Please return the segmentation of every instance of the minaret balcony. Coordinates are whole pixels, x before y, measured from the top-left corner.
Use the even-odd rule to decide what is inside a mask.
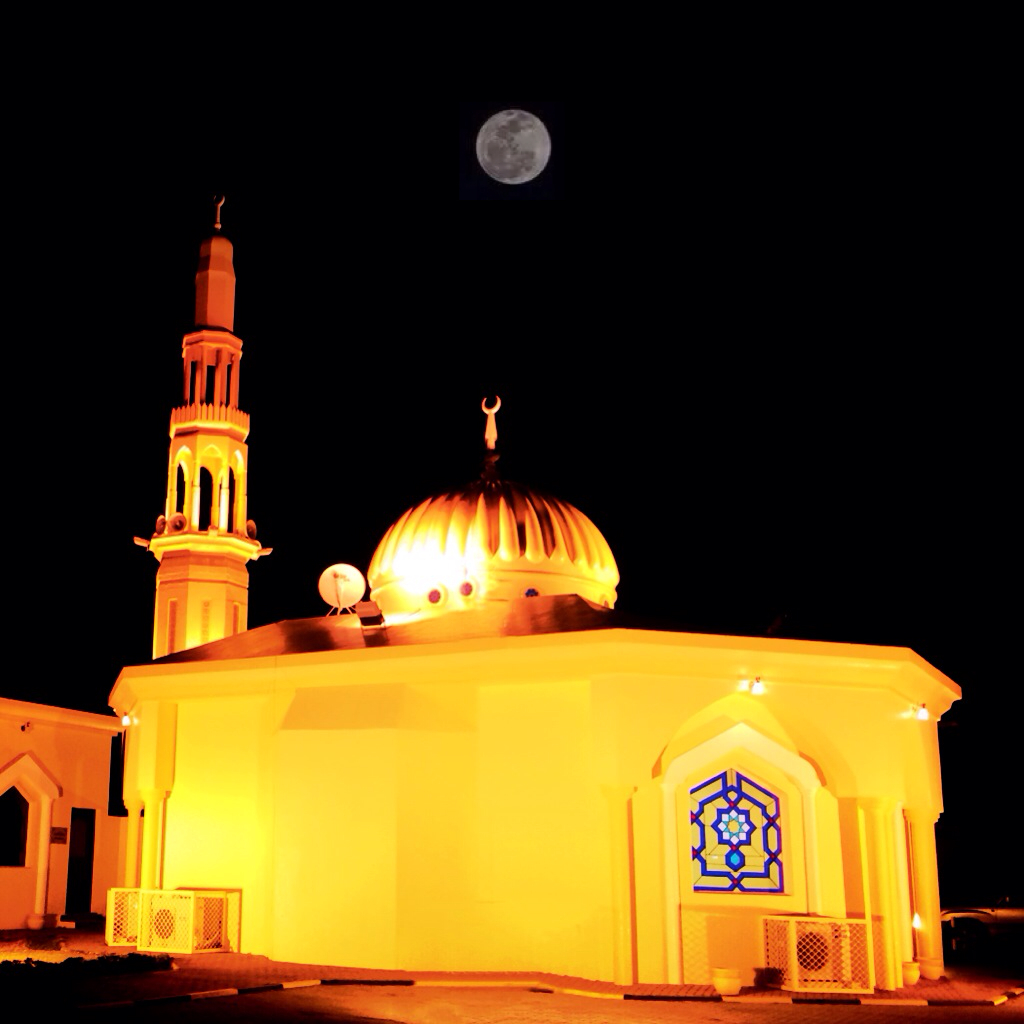
[[[249,433],[250,415],[232,406],[202,403],[193,404],[174,408],[171,414],[170,428],[172,437],[179,430],[186,428],[201,428],[219,432],[226,432],[237,436],[243,442]]]
[[[175,534],[167,533],[151,537],[148,543],[149,550],[160,561],[166,552],[175,551],[188,553],[201,560],[203,556],[217,556],[232,555],[239,558],[242,562],[258,559],[263,554],[269,554],[271,549],[264,549],[259,541],[245,536],[223,532],[214,527],[206,531],[186,531]]]

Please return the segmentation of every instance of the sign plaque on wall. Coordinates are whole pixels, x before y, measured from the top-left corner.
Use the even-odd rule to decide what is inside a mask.
[[[50,840],[51,844],[66,845],[68,841],[68,827],[51,827],[50,834]]]

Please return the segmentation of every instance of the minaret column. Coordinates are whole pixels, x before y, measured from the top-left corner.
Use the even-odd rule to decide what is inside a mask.
[[[153,644],[154,658],[229,636],[234,622],[247,622],[248,562],[271,552],[246,532],[245,468],[250,417],[237,407],[238,371],[243,342],[233,332],[235,284],[232,244],[220,232],[219,207],[213,235],[202,242],[196,279],[195,327],[182,338],[184,404],[171,412],[171,440],[165,510],[151,539],[135,538],[161,562],[157,573]],[[178,493],[177,453],[185,447],[190,457],[182,462],[185,494]],[[235,472],[235,503],[230,507],[231,471]],[[210,488],[203,490],[204,471],[210,473]],[[179,500],[185,521],[174,518]]]

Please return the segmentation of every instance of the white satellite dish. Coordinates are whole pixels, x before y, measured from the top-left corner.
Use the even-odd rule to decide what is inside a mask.
[[[334,610],[349,609],[362,599],[366,589],[366,580],[358,569],[348,564],[340,563],[328,567],[320,576],[318,587],[321,596]]]

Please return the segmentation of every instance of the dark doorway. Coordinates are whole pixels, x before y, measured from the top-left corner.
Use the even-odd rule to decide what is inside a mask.
[[[92,809],[72,808],[65,914],[88,914],[91,910],[91,896],[93,873],[96,811]]]
[[[28,802],[18,789],[12,786],[0,796],[0,866],[24,866],[26,859],[29,807]]]

